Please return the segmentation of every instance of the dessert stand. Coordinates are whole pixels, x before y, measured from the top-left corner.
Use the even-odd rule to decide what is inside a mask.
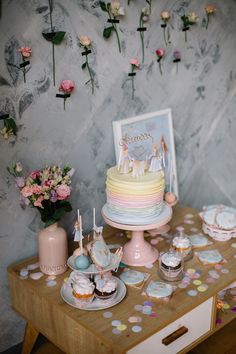
[[[144,225],[131,225],[123,224],[116,222],[112,220],[107,217],[104,206],[102,210],[102,215],[106,223],[111,226],[115,228],[123,230],[132,231],[132,235],[131,240],[124,245],[123,250],[122,262],[128,265],[133,266],[143,266],[149,263],[153,263],[157,260],[159,255],[158,251],[147,242],[144,238],[144,231],[149,230],[162,228],[165,225],[171,220],[172,216],[172,209],[169,205],[165,203],[163,209],[162,213],[156,217],[155,223]]]

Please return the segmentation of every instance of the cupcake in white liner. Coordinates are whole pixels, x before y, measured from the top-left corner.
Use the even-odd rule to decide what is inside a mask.
[[[160,255],[159,260],[159,273],[162,278],[168,281],[177,281],[182,279],[183,275],[183,259],[180,253],[173,251],[175,250],[171,250],[167,252]]]
[[[94,291],[95,287],[94,285],[84,274],[74,273],[72,277],[70,277],[72,289],[72,293],[75,298],[81,302],[86,303],[91,303],[94,297]]]
[[[95,297],[99,299],[104,300],[108,299],[112,297],[116,294],[117,290],[117,281],[115,277],[111,276],[104,276],[99,274],[94,277],[95,290],[94,291]]]

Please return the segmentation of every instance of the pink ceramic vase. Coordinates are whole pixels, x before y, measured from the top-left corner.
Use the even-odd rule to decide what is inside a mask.
[[[38,235],[38,244],[39,258],[40,270],[44,273],[50,275],[57,275],[65,272],[67,268],[68,249],[67,240],[67,236],[65,230],[61,227],[59,227],[57,222],[41,230]]]

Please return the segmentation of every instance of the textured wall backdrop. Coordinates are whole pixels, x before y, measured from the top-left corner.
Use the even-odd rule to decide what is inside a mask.
[[[1,220],[0,243],[0,351],[22,340],[24,323],[10,308],[10,303],[6,271],[8,265],[32,255],[37,251],[36,238],[37,232],[42,226],[39,216],[34,209],[21,210],[17,200],[19,196],[13,181],[7,173],[6,166],[15,161],[21,161],[28,170],[41,167],[47,163],[68,163],[77,170],[73,180],[73,208],[79,207],[84,217],[84,224],[88,230],[91,226],[91,211],[94,206],[99,211],[105,200],[104,187],[106,169],[115,163],[112,130],[112,121],[166,108],[172,108],[176,147],[180,195],[181,203],[200,208],[205,204],[223,202],[231,205],[236,204],[236,185],[234,181],[236,172],[236,151],[235,147],[236,125],[235,115],[236,109],[236,63],[235,59],[236,47],[235,35],[236,31],[236,0],[214,0],[217,10],[211,21],[207,31],[201,21],[188,32],[188,43],[185,44],[179,15],[183,9],[196,12],[202,19],[205,1],[164,1],[153,0],[153,10],[145,37],[146,60],[136,77],[135,99],[131,101],[131,92],[129,84],[120,89],[130,69],[129,60],[132,56],[141,58],[139,35],[136,30],[141,9],[146,0],[131,0],[128,8],[126,0],[121,1],[126,9],[126,15],[119,23],[123,54],[118,53],[115,35],[107,41],[101,37],[106,14],[101,11],[96,0],[56,0],[53,18],[56,29],[67,31],[62,45],[56,47],[56,89],[52,84],[51,45],[42,38],[41,32],[49,29],[48,1],[44,0],[2,0],[2,9],[0,23],[0,111],[9,111],[15,118],[20,131],[16,140],[5,141],[0,136],[0,200]],[[89,86],[84,85],[88,78],[88,73],[81,70],[82,59],[78,41],[79,35],[88,35],[92,38],[94,54],[90,56],[92,68],[96,74],[96,89],[93,97]],[[172,14],[170,33],[172,42],[163,61],[164,75],[160,76],[154,50],[164,45],[159,13],[165,9],[171,10]],[[8,61],[20,61],[20,56],[17,52],[18,47],[25,44],[30,45],[34,51],[25,85],[21,73],[14,69],[9,71]],[[55,97],[61,79],[73,79],[77,87],[67,103],[67,109],[63,112],[63,101]],[[172,60],[172,53],[175,48],[181,49],[182,57],[178,74]],[[75,211],[64,218],[63,223],[70,234]]]

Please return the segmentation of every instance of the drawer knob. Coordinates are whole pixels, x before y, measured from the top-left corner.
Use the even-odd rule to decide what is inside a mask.
[[[168,345],[176,340],[183,335],[188,332],[188,328],[187,328],[184,326],[181,327],[166,337],[162,339],[162,343],[167,346]]]

